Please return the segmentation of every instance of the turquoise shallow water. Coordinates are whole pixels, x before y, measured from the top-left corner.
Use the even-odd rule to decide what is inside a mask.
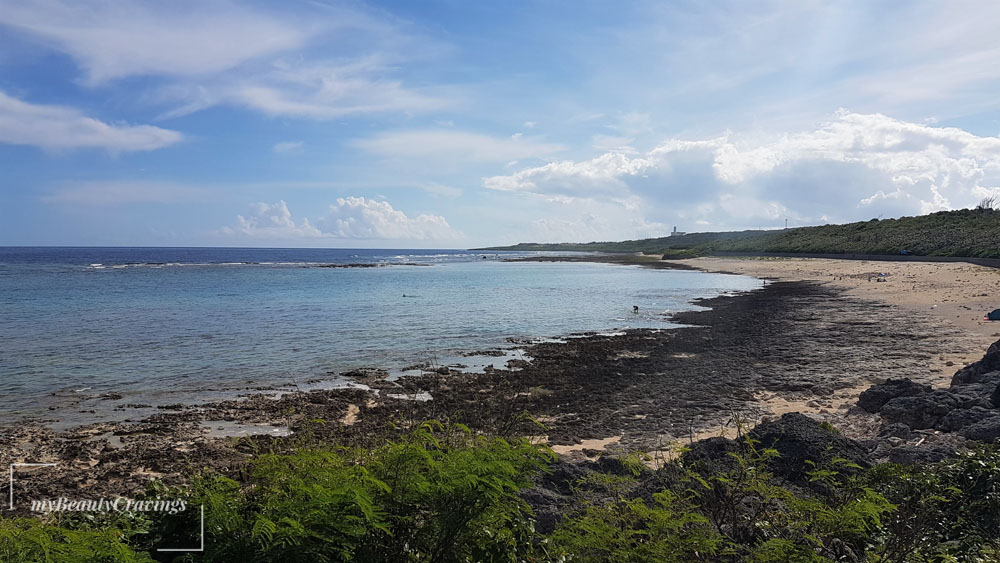
[[[504,263],[501,255],[461,251],[221,249],[106,249],[0,248],[0,420],[47,413],[60,398],[115,392],[130,400],[157,404],[212,397],[228,390],[329,378],[328,373],[369,365],[392,368],[450,357],[462,351],[509,347],[508,338],[558,337],[577,332],[672,326],[663,318],[667,313],[690,308],[692,299],[758,287],[758,281],[748,277],[584,263]],[[388,264],[370,268],[324,268],[319,265],[351,263]],[[640,315],[631,314],[632,304],[640,306]]]

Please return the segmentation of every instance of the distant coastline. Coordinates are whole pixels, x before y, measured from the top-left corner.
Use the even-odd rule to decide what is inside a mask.
[[[614,242],[566,243],[523,243],[472,250],[607,252],[659,254],[665,258],[690,258],[698,256],[743,253],[763,255],[777,253],[783,254],[900,256],[904,258],[916,256],[1000,259],[1000,211],[989,207],[932,213],[928,215],[830,225],[773,230],[691,233],[675,236]]]

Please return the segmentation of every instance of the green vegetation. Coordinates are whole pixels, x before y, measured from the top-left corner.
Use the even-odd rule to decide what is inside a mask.
[[[45,523],[29,518],[0,519],[0,561],[9,562],[53,563],[142,563],[154,561],[148,555],[134,551],[126,542],[128,538],[124,532],[114,527],[91,528],[85,525],[61,526],[56,523]]]
[[[696,233],[672,237],[616,242],[597,242],[582,244],[546,244],[524,243],[509,247],[497,247],[488,250],[552,250],[561,251],[640,252],[663,255],[668,258],[683,258],[722,252],[779,253],[862,254],[899,255],[902,251],[919,256],[983,257],[1000,258],[1000,211],[985,206],[981,208],[933,213],[928,215],[834,225],[794,228],[785,230]]]
[[[564,516],[552,534],[535,532],[532,511],[520,494],[555,461],[550,449],[526,440],[477,435],[460,425],[444,426],[432,421],[372,449],[336,447],[315,443],[300,448],[295,453],[261,453],[246,470],[234,475],[202,475],[180,492],[154,487],[149,494],[183,494],[192,504],[206,506],[206,552],[179,555],[175,561],[233,561],[496,562],[795,561],[865,561],[869,562],[996,561],[1000,555],[1000,449],[988,446],[957,459],[920,467],[885,465],[866,470],[837,457],[822,465],[811,464],[806,485],[783,482],[767,470],[780,455],[744,437],[725,463],[713,463],[711,468],[675,460],[651,472],[636,455],[620,460],[606,473],[592,473],[574,482],[573,501],[562,509]],[[81,517],[45,522],[24,518],[0,520],[0,557],[3,561],[54,562],[168,561],[177,554],[156,553],[155,547],[191,545],[198,526],[197,510],[171,517],[114,517],[104,522]]]
[[[191,490],[191,503],[206,506],[206,553],[202,561],[320,562],[331,561],[516,561],[531,550],[532,531],[529,506],[517,495],[552,458],[547,448],[535,446],[526,440],[476,436],[463,426],[444,427],[437,423],[424,423],[405,437],[374,449],[314,447],[289,455],[264,454],[258,457],[245,484],[220,476],[201,478]],[[197,517],[174,527],[177,531],[197,529]]]

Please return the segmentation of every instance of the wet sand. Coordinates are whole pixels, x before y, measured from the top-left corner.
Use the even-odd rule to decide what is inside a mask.
[[[986,347],[1000,336],[1000,322],[983,321],[985,313],[1000,307],[1000,270],[966,263],[934,262],[900,262],[841,260],[800,258],[724,258],[706,257],[675,262],[711,272],[733,272],[766,279],[790,281],[815,281],[846,289],[849,296],[875,300],[909,310],[931,313],[942,321],[960,327]],[[885,282],[875,282],[880,273],[885,274]]]
[[[711,272],[736,273],[774,281],[806,281],[840,289],[848,296],[882,303],[898,310],[897,323],[919,322],[940,332],[943,339],[950,343],[950,351],[930,358],[927,377],[922,382],[941,388],[948,387],[954,371],[979,359],[987,347],[1000,338],[1000,323],[983,320],[985,313],[1000,306],[1000,270],[966,263],[838,260],[832,259],[776,257],[702,257],[694,259],[672,261],[685,268],[691,267]],[[823,414],[815,403],[773,394],[759,397],[763,405],[776,415],[792,412],[803,412],[814,416]],[[860,385],[852,389],[844,389],[843,394],[855,400],[869,386]],[[730,424],[720,431],[698,434],[698,438],[713,435],[733,436],[734,428]],[[842,419],[831,422],[850,426],[850,422]]]
[[[765,279],[789,281],[812,281],[846,290],[846,295],[880,302],[898,308],[900,312],[899,323],[907,322],[911,315],[932,319],[946,329],[958,328],[963,335],[963,339],[973,350],[970,355],[946,357],[939,366],[941,375],[934,385],[947,385],[955,368],[979,359],[983,351],[1000,337],[1000,322],[985,321],[985,313],[1000,307],[1000,270],[964,263],[862,261],[800,258],[722,258],[706,257],[678,262],[707,271],[739,273]],[[877,282],[880,273],[885,282]]]

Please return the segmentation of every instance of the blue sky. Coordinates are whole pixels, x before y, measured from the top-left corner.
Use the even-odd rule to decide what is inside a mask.
[[[460,247],[528,241],[616,240],[666,235],[675,224],[682,231],[764,228],[902,216],[966,207],[1000,191],[1000,38],[995,31],[1000,5],[992,2],[381,2],[285,1],[281,2],[0,0],[0,245],[74,245],[404,247]]]

